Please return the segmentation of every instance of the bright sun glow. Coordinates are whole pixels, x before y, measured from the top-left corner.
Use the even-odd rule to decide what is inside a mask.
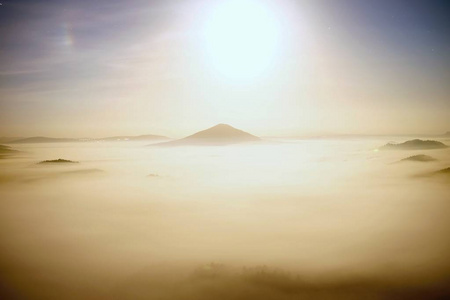
[[[208,56],[214,68],[225,76],[234,79],[244,79],[253,78],[259,76],[272,65],[279,49],[280,29],[275,15],[270,8],[255,0],[228,0],[220,3],[213,11],[207,23],[205,33],[206,48]]]

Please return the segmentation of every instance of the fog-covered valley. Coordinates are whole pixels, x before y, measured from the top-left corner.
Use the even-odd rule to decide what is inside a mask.
[[[108,142],[19,144],[10,146],[18,152],[0,159],[0,283],[5,299],[211,299],[352,299],[435,298],[448,294],[450,235],[450,178],[448,172],[437,173],[450,167],[450,150],[378,150],[392,138],[273,140],[260,144],[201,147],[151,147],[142,142]],[[430,156],[433,160],[402,160],[420,154]],[[74,163],[38,163],[62,158]]]

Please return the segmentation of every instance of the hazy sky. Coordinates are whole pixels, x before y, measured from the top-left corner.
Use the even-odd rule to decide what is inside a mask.
[[[94,137],[124,134],[161,134],[178,137],[221,123],[227,123],[258,135],[308,135],[337,133],[376,134],[443,133],[450,130],[450,5],[449,1],[339,0],[302,1],[284,0],[174,1],[54,0],[40,1],[8,0],[0,5],[0,136],[15,136]]]

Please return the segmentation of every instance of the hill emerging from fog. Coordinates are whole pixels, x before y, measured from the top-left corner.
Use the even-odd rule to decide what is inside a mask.
[[[429,172],[416,175],[415,177],[424,177],[440,179],[446,180],[447,183],[450,178],[450,167],[448,167],[437,171]]]
[[[14,153],[18,151],[16,150],[15,150],[8,146],[2,145],[0,145],[0,154],[10,153]]]
[[[0,158],[2,158],[19,153],[19,151],[15,150],[8,146],[2,145],[0,145]]]
[[[442,149],[449,147],[441,142],[432,140],[426,140],[414,139],[416,140],[405,141],[407,142],[397,144],[391,143],[386,144],[386,145],[381,147],[380,149],[385,150],[421,150]]]
[[[181,139],[169,142],[161,143],[155,145],[162,146],[173,146],[196,145],[218,145],[216,146],[225,145],[243,143],[253,142],[257,142],[261,140],[260,138],[244,131],[235,128],[229,125],[225,124],[220,124]]]
[[[450,176],[450,167],[448,168],[447,168],[440,170],[436,172],[434,173],[438,175],[443,175]]]
[[[419,154],[420,155],[416,155],[405,158],[399,161],[402,162],[408,161],[417,162],[429,162],[438,160],[432,157],[427,155]]]
[[[73,161],[64,159],[57,159],[53,160],[47,160],[39,162],[38,164],[65,164],[70,163],[70,164],[74,163],[78,163],[77,161]]]

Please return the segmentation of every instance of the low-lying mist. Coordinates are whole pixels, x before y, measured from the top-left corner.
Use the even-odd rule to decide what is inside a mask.
[[[0,290],[5,299],[297,299],[434,299],[450,295],[447,285],[450,273],[450,174],[436,172],[450,167],[450,149],[416,151],[376,151],[386,140],[344,139],[339,140],[292,140],[269,144],[217,147],[144,147],[144,143],[66,143],[13,145],[19,152],[0,160]],[[78,163],[38,164],[44,160],[67,159]],[[434,160],[402,160],[416,155],[427,155]]]

